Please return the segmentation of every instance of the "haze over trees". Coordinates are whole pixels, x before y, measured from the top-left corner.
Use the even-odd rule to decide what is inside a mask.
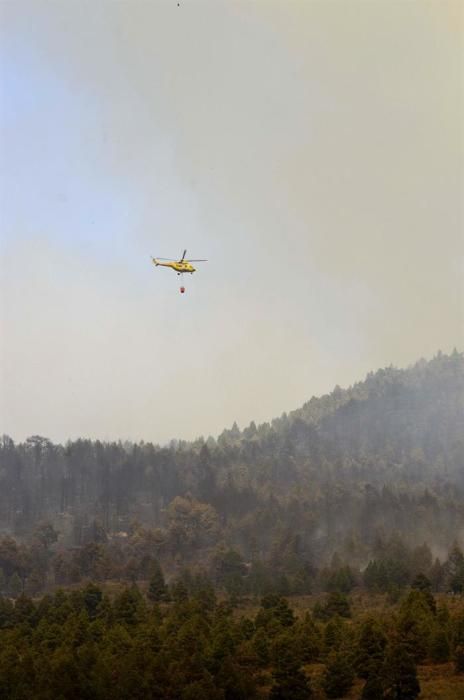
[[[392,367],[369,374],[365,380],[344,391],[337,386],[330,395],[309,400],[303,407],[263,425],[239,429],[236,424],[217,438],[200,439],[193,443],[175,442],[165,448],[151,444],[105,443],[81,439],[57,446],[44,437],[34,436],[19,445],[4,435],[0,447],[0,525],[6,536],[0,544],[0,583],[18,590],[18,579],[32,590],[41,590],[48,580],[66,584],[83,578],[148,578],[151,560],[160,560],[170,572],[198,562],[208,567],[216,584],[238,594],[246,590],[259,594],[274,588],[285,594],[309,592],[316,584],[327,590],[348,591],[361,581],[368,590],[388,590],[409,584],[418,573],[428,574],[436,591],[448,587],[457,593],[464,589],[464,557],[456,539],[464,527],[464,357],[456,351],[401,371]]]

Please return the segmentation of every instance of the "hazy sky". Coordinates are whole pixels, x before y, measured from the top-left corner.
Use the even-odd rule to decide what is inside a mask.
[[[347,386],[382,365],[407,365],[420,357],[464,347],[463,107],[464,5],[459,1],[238,0],[80,1],[1,2],[1,174],[0,189],[1,261],[0,430],[19,440],[37,433],[61,441],[79,436],[162,441],[217,433],[237,419],[239,426],[271,419],[338,385]],[[185,247],[193,258],[208,258],[179,294],[179,279],[172,271],[151,266],[150,255],[179,257]]]

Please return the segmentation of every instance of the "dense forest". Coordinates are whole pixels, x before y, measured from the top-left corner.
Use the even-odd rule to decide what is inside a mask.
[[[0,583],[6,591],[16,587],[33,594],[54,583],[67,584],[86,579],[147,579],[152,559],[160,561],[169,575],[175,575],[188,566],[202,567],[221,586],[229,576],[239,592],[299,594],[326,588],[339,570],[349,572],[350,584],[384,588],[406,585],[420,572],[430,576],[436,591],[451,585],[450,558],[459,548],[464,526],[464,355],[455,351],[449,356],[440,353],[429,362],[422,360],[406,370],[387,368],[368,375],[364,381],[344,390],[336,387],[330,395],[311,399],[303,407],[268,423],[226,430],[217,438],[199,439],[192,443],[174,441],[164,448],[150,443],[106,443],[81,439],[59,446],[37,435],[18,445],[4,435],[0,447]]]
[[[225,430],[219,437],[159,446],[148,443],[107,443],[82,439],[59,446],[38,435],[18,445],[5,435],[0,446],[0,700],[134,698],[205,700],[336,698],[414,698],[428,687],[436,690],[421,697],[464,698],[464,551],[464,355],[455,351],[401,370],[390,367],[368,375],[364,381],[307,402],[303,407],[263,425]]]
[[[422,690],[422,698],[463,698],[464,692],[464,605],[449,607],[445,601],[437,602],[425,577],[418,577],[400,604],[393,607],[377,602],[377,610],[353,609],[345,595],[333,593],[311,613],[293,609],[285,598],[275,594],[265,595],[255,610],[239,608],[227,601],[218,600],[210,583],[202,577],[180,580],[168,589],[158,571],[145,597],[134,584],[111,597],[94,583],[70,592],[60,590],[35,602],[22,594],[14,601],[0,599],[0,697],[10,700],[139,700],[299,700],[346,697],[379,700],[383,698],[414,700]]]

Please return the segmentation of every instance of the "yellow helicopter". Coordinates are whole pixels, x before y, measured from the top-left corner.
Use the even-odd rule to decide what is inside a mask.
[[[187,273],[193,274],[196,270],[191,263],[194,262],[202,262],[208,260],[202,259],[189,260],[185,258],[187,251],[188,250],[184,250],[183,254],[180,260],[176,261],[171,260],[166,258],[156,258],[152,257],[152,261],[155,266],[162,266],[170,268],[177,272],[178,276],[179,275]],[[158,262],[160,261],[167,261],[165,262]]]

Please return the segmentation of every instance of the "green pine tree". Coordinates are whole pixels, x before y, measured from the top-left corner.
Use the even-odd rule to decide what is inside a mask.
[[[259,627],[254,635],[252,639],[252,645],[253,649],[256,654],[261,665],[264,666],[268,665],[270,660],[270,644],[268,636],[266,631],[264,627]]]
[[[384,666],[384,670],[386,681],[387,692],[386,697],[389,700],[414,700],[420,693],[420,685],[417,677],[416,666],[413,656],[409,653],[407,644],[401,641],[395,640],[388,650]]]
[[[456,542],[455,542],[449,554],[448,559],[445,565],[447,573],[448,583],[448,588],[454,593],[462,593],[464,589],[464,554]]]
[[[158,561],[154,560],[151,567],[152,571],[149,583],[148,594],[148,598],[153,602],[159,602],[167,600],[169,599],[168,590],[165,581],[163,572]]]
[[[269,696],[269,700],[306,700],[312,697],[312,691],[309,682],[301,668],[301,663],[300,656],[298,652],[291,643],[290,635],[284,634],[277,641],[274,649],[275,661],[275,668],[272,675],[273,679],[273,685]]]
[[[432,585],[429,579],[423,574],[418,574],[413,581],[411,585],[413,589],[421,591],[423,596],[427,603],[431,611],[435,614],[436,612],[436,602],[431,592]]]
[[[354,671],[347,657],[347,653],[344,649],[339,651],[332,651],[329,655],[326,666],[326,669],[323,681],[323,688],[328,698],[340,698],[344,696],[353,685],[354,677]]]
[[[450,656],[450,644],[445,630],[440,625],[435,625],[431,633],[429,640],[429,657],[433,663],[444,663],[448,661]]]
[[[383,660],[385,650],[387,643],[387,639],[380,626],[376,620],[369,618],[361,625],[355,656],[355,668],[359,677],[367,679],[371,672],[371,668],[372,664]]]
[[[326,625],[324,632],[324,648],[327,654],[328,653],[333,650],[338,650],[342,644],[346,626],[340,617],[336,616],[329,620],[329,621]]]
[[[376,664],[371,666],[370,670],[367,676],[367,679],[362,691],[361,700],[381,700],[384,696],[384,682],[381,670],[381,664]]]
[[[325,605],[325,609],[326,619],[336,615],[347,618],[351,617],[351,612],[349,600],[345,594],[335,591],[330,594]]]
[[[297,634],[302,656],[302,660],[306,663],[313,663],[319,659],[322,649],[322,640],[320,632],[316,625],[311,618],[308,612],[302,622],[298,623]]]

